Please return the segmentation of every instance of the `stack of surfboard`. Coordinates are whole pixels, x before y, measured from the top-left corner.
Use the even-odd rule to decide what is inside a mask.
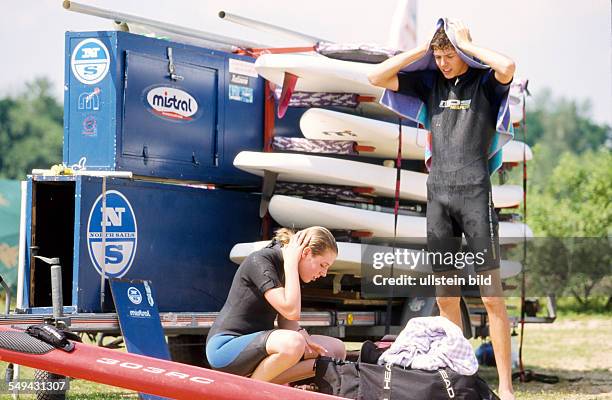
[[[281,226],[300,228],[316,225],[324,226],[332,230],[358,232],[372,241],[382,243],[394,237],[394,213],[380,204],[392,204],[395,193],[397,171],[393,161],[381,164],[380,159],[395,160],[397,153],[398,125],[389,122],[321,108],[310,108],[299,118],[299,129],[306,140],[351,141],[367,151],[352,159],[338,158],[316,154],[240,152],[233,162],[237,168],[261,176],[272,177],[279,182],[285,182],[355,188],[368,195],[371,201],[365,204],[315,199],[276,194],[271,196],[268,207],[271,216]],[[323,56],[306,54],[270,54],[259,57],[255,65],[259,74],[276,85],[282,85],[287,73],[298,76],[295,91],[310,92],[353,93],[380,99],[382,90],[369,84],[367,74],[371,65],[355,62],[335,60]],[[402,211],[398,217],[396,243],[408,246],[422,246],[426,241],[426,219],[424,213]],[[427,174],[409,170],[401,170],[399,200],[405,204],[425,204],[427,199]],[[402,133],[402,158],[410,160],[423,160],[427,131],[406,126]],[[330,272],[359,275],[361,253],[358,244],[339,242],[340,254]],[[513,185],[493,186],[493,201],[496,208],[510,208],[519,206],[523,196],[522,187]],[[528,226],[519,222],[499,222],[500,244],[511,244],[533,235]],[[532,157],[530,147],[518,141],[512,141],[504,147],[503,159],[505,163],[517,163]],[[232,261],[239,262],[251,252],[263,246],[262,242],[236,244],[231,255]],[[514,275],[520,267],[508,261],[503,263],[507,270],[501,274],[507,276]]]

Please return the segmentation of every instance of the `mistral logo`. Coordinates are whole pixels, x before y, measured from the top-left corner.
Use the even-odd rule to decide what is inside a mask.
[[[140,318],[151,318],[151,314],[149,310],[130,310],[129,313],[131,317]]]
[[[198,104],[194,97],[182,90],[169,87],[157,87],[149,90],[146,94],[146,98],[147,104],[150,108],[151,112],[159,116],[173,120],[188,121],[192,120],[194,115],[198,112]]]
[[[123,194],[115,190],[106,191],[105,207],[103,208],[103,193],[99,196],[92,206],[89,216],[87,228],[87,236],[89,256],[96,270],[101,274],[103,270],[108,277],[119,278],[124,276],[129,270],[133,262],[137,247],[137,224],[134,212],[130,203]]]

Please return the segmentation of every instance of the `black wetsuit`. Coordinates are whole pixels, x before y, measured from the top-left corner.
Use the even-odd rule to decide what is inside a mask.
[[[278,313],[263,296],[266,291],[284,285],[284,272],[282,250],[278,244],[274,243],[263,249],[252,253],[242,262],[235,275],[226,301],[209,332],[207,339],[206,351],[209,362],[213,368],[226,372],[244,376],[250,375],[260,362],[268,356],[266,349],[266,342],[269,335],[274,329],[274,322],[277,317]]]
[[[427,183],[427,234],[429,251],[445,252],[458,250],[463,232],[473,252],[485,251],[486,263],[474,264],[477,271],[499,267],[498,221],[493,207],[488,166],[488,150],[496,128],[496,120],[501,101],[507,94],[510,84],[501,84],[495,79],[493,70],[469,68],[462,76],[447,80],[438,70],[398,73],[399,93],[415,96],[422,100],[427,106],[430,130],[432,134],[432,163]],[[435,271],[452,270],[453,266],[433,264]]]

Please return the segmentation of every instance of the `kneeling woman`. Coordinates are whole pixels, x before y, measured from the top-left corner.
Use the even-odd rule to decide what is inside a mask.
[[[281,228],[270,245],[249,255],[242,263],[236,273],[226,302],[215,321],[207,337],[206,354],[209,362],[214,369],[244,376],[250,376],[254,379],[279,383],[286,383],[313,376],[314,360],[319,354],[341,359],[345,357],[344,344],[339,340],[331,337],[309,334],[298,324],[301,308],[300,280],[307,283],[327,274],[328,269],[336,259],[338,251],[334,236],[324,227],[311,227],[295,233]],[[278,317],[278,330],[273,323]]]

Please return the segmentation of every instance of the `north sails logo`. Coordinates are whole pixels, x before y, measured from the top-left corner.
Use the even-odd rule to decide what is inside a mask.
[[[462,110],[469,109],[471,104],[471,100],[466,100],[451,99],[447,100],[441,100],[440,104],[439,105],[440,108],[448,108],[454,110]]]
[[[110,69],[110,55],[108,49],[99,39],[94,38],[90,38],[81,41],[77,44],[72,52],[71,59],[71,70],[78,81],[86,85],[92,85],[102,81],[107,75]]]
[[[127,295],[129,300],[134,304],[137,305],[141,303],[142,301],[142,297],[141,293],[137,288],[133,287],[129,287],[127,291]]]
[[[147,102],[150,109],[156,115],[174,120],[191,121],[198,110],[198,104],[194,97],[182,90],[169,87],[157,87],[148,91],[146,95]]]
[[[110,277],[119,278],[126,274],[132,265],[137,247],[137,225],[135,215],[131,205],[123,194],[115,190],[108,190],[106,194],[106,204],[103,210],[103,193],[98,197],[91,209],[89,216],[87,228],[87,238],[89,255],[92,263],[98,272]]]

